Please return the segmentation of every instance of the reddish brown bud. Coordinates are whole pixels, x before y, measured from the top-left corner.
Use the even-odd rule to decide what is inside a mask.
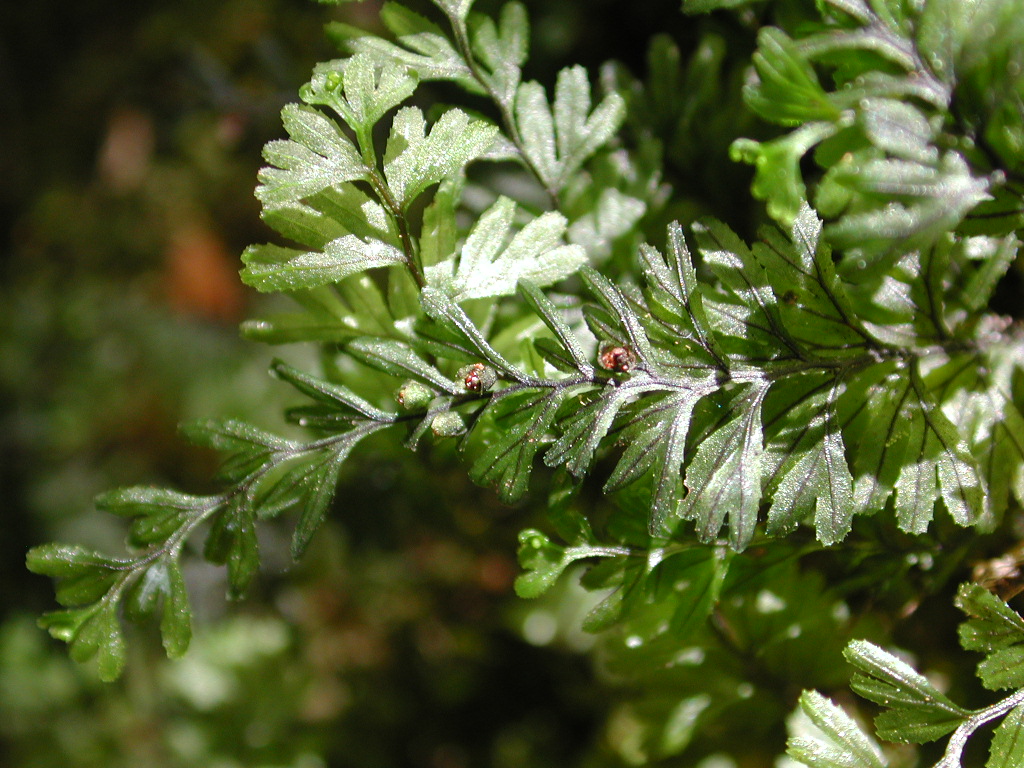
[[[497,376],[493,370],[481,363],[475,363],[470,365],[465,366],[458,371],[458,376],[462,379],[466,390],[473,392],[481,392],[491,388],[497,382]]]
[[[637,360],[635,353],[629,347],[611,344],[604,344],[600,349],[598,359],[600,366],[606,370],[621,373],[625,373],[631,370],[635,367]]]

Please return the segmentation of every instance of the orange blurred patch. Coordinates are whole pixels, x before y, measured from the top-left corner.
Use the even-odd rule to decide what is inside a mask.
[[[190,224],[175,230],[171,235],[166,254],[165,285],[169,302],[179,312],[215,321],[236,322],[241,319],[244,301],[242,288],[236,269],[236,259],[229,253],[222,239],[206,227]]]

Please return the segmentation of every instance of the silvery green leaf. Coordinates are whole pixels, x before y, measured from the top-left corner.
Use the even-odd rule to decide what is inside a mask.
[[[241,257],[245,266],[241,273],[243,282],[261,291],[290,291],[335,283],[349,276],[368,269],[405,263],[405,255],[393,246],[378,240],[363,240],[353,235],[346,235],[325,245],[321,252],[309,252],[268,244],[249,246]]]
[[[876,147],[895,157],[925,164],[934,164],[938,159],[938,150],[932,143],[935,132],[922,112],[911,103],[887,98],[863,99],[860,105],[859,119],[868,138]]]
[[[392,61],[380,62],[366,53],[359,53],[347,59],[323,63],[316,67],[310,82],[299,92],[306,103],[330,106],[356,131],[366,131],[379,121],[384,114],[411,96],[417,85],[417,79],[406,66]]]
[[[943,233],[954,229],[974,206],[990,197],[988,180],[974,176],[962,155],[952,151],[947,153],[934,165],[898,159],[871,160],[851,167],[838,169],[834,179],[865,195],[878,200],[878,206],[848,214],[827,228],[829,239],[837,248],[902,241],[904,249],[932,241]]]
[[[968,582],[960,585],[955,601],[958,608],[968,615],[969,619],[959,626],[958,630],[961,646],[967,650],[989,652],[1024,643],[1024,619],[1004,601],[980,584]]]
[[[562,241],[567,225],[565,217],[555,212],[546,212],[527,224],[509,239],[517,206],[510,198],[500,197],[495,203],[481,215],[462,248],[451,286],[457,301],[511,295],[520,280],[527,280],[538,286],[546,286],[571,274],[586,262],[586,252],[579,245],[567,245]]]
[[[591,112],[591,88],[586,72],[581,66],[561,70],[556,82],[553,112],[542,86],[535,82],[522,83],[518,88],[515,105],[515,117],[527,159],[549,190],[559,191],[587,159],[616,134],[625,116],[625,102],[617,93],[608,94]]]
[[[271,370],[276,377],[288,382],[300,392],[314,400],[332,408],[348,413],[355,413],[377,422],[388,422],[394,420],[394,414],[379,409],[354,393],[345,386],[327,381],[302,371],[279,360],[274,360]]]
[[[517,380],[522,381],[528,378],[515,366],[493,348],[464,310],[445,293],[430,287],[422,289],[420,296],[421,303],[426,314],[440,326],[445,333],[458,340],[462,348],[489,363],[498,370]]]
[[[543,86],[536,82],[521,83],[517,91],[515,103],[515,120],[522,138],[523,149],[529,161],[545,184],[552,187],[555,185],[561,170],[558,162],[554,129],[554,119]]]
[[[555,86],[554,121],[562,184],[598,149],[609,141],[619,129],[625,117],[625,104],[621,96],[615,93],[608,94],[591,112],[591,90],[589,80],[585,69],[579,65],[560,70]]]
[[[787,755],[810,768],[884,768],[887,764],[879,747],[844,710],[815,691],[804,691],[800,699],[800,708],[812,727],[793,728],[794,732],[787,741]]]
[[[574,367],[588,377],[593,374],[594,368],[580,344],[578,339],[560,315],[554,303],[537,288],[535,284],[528,280],[520,280],[518,286],[519,295],[542,320],[555,335],[563,349],[568,352]]]
[[[853,481],[846,459],[842,435],[837,424],[832,423],[831,406],[825,406],[812,420],[808,432],[818,438],[811,440],[809,445],[790,454],[779,473],[781,479],[773,494],[772,504],[769,514],[769,532],[784,531],[805,516],[813,513],[817,539],[827,546],[837,543],[849,533],[854,512]]]
[[[1024,645],[1015,645],[1010,647],[996,650],[989,653],[983,661],[978,664],[977,671],[978,676],[984,687],[989,690],[1019,689],[1024,687]]]
[[[737,550],[743,549],[752,537],[762,493],[761,484],[763,442],[761,410],[768,388],[765,382],[755,382],[737,400],[734,416],[700,442],[686,469],[685,482],[687,493],[680,506],[678,514],[681,518],[695,520],[698,536],[704,541],[714,540],[728,517],[730,546]]]
[[[397,3],[385,3],[381,10],[381,21],[397,39],[397,44],[348,25],[336,22],[328,25],[327,34],[341,46],[366,55],[379,63],[397,63],[413,71],[422,80],[453,80],[472,90],[481,90],[468,66],[441,28],[429,20]]]
[[[465,390],[449,377],[444,375],[433,366],[425,361],[409,346],[396,340],[376,339],[366,338],[353,341],[348,348],[355,358],[372,367],[397,377],[406,377],[411,376],[424,382],[439,391],[444,391],[454,395],[461,394]]]
[[[910,432],[907,451],[896,485],[896,508],[899,525],[903,530],[920,533],[926,529],[932,517],[934,503],[940,496],[953,519],[960,525],[972,525],[983,512],[985,501],[977,465],[964,439],[942,411],[925,393],[925,389],[915,366],[910,371],[911,386],[919,407],[909,410]]]
[[[265,207],[261,214],[264,221],[276,231],[294,242],[313,249],[321,248],[330,241],[348,234],[348,230],[333,218],[310,206],[300,202],[290,202]]]
[[[610,253],[612,240],[632,231],[647,209],[645,202],[613,188],[609,188],[602,191],[592,212],[575,219],[569,227],[569,238],[571,242],[581,245],[593,256],[605,256]]]
[[[403,108],[395,115],[384,160],[384,171],[390,191],[400,207],[406,207],[426,188],[460,172],[465,165],[488,150],[498,132],[498,128],[481,120],[472,120],[459,109],[446,111],[427,133],[425,119],[418,108]]]
[[[349,181],[369,178],[369,172],[355,148],[334,122],[313,108],[292,104],[282,109],[282,117],[285,127],[292,139],[273,141],[267,144],[264,150],[264,158],[274,166],[261,169],[259,176],[260,184],[255,195],[266,206],[292,202],[308,197],[330,186]]]
[[[452,18],[464,21],[474,1],[475,0],[432,0],[438,7]]]
[[[491,403],[489,410],[497,406],[510,411],[506,416],[495,418],[500,428],[470,469],[470,477],[478,484],[494,486],[499,497],[507,503],[514,503],[524,495],[527,489],[535,455],[545,444],[545,436],[553,423],[562,402],[568,393],[567,388],[527,390],[507,397],[508,403],[498,400]]]
[[[488,15],[472,14],[468,20],[469,34],[474,54],[489,72],[484,74],[486,81],[499,102],[507,107],[512,105],[521,77],[521,68],[527,57],[529,42],[529,29],[526,11],[522,3],[513,1],[503,5],[497,25]]]

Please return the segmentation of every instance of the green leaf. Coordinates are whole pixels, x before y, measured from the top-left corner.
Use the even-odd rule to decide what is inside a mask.
[[[392,62],[378,63],[370,54],[357,54],[349,59],[318,64],[310,82],[299,93],[306,103],[332,107],[358,135],[367,136],[370,129],[389,111],[411,96],[417,85],[417,78],[410,73],[406,66]]]
[[[625,103],[619,94],[610,93],[591,111],[591,90],[586,72],[581,66],[563,69],[556,80],[554,108],[549,104],[543,86],[533,81],[519,85],[515,102],[515,121],[522,139],[523,150],[529,163],[549,190],[557,192],[564,186],[586,160],[613,137],[623,122],[625,114]]]
[[[989,20],[987,4],[964,3],[953,0],[932,0],[922,8],[917,30],[917,44],[923,55],[928,57],[929,66],[936,75],[946,82],[954,82],[956,77],[956,66],[962,49],[978,23]]]
[[[922,743],[933,740],[953,731],[969,714],[936,689],[929,681],[895,656],[866,641],[852,641],[843,653],[850,663],[865,674],[855,674],[850,684],[855,692],[871,701],[889,708],[875,719],[878,735],[885,740],[914,743]]]
[[[274,452],[294,449],[299,444],[238,420],[196,419],[180,425],[179,431],[193,444],[221,451],[265,451]],[[139,514],[149,504],[168,504],[176,502],[180,506],[184,507],[190,504],[197,506],[202,497],[195,497],[169,490],[140,487],[103,494],[97,502],[118,514],[125,514],[117,509],[127,509],[129,514]],[[138,505],[139,511],[134,511],[133,504]]]
[[[971,618],[958,627],[961,645],[967,650],[991,652],[1024,642],[1024,619],[1016,612],[994,594],[980,585],[972,583],[963,583],[958,589],[955,604]]]
[[[768,142],[760,142],[744,138],[736,139],[730,147],[730,156],[734,161],[747,163],[755,167],[755,176],[751,189],[755,197],[766,202],[769,215],[783,226],[790,226],[802,208],[806,205],[807,191],[801,176],[800,161],[815,146],[835,134],[836,129],[831,123],[813,122],[804,125],[788,134]]]
[[[693,228],[702,257],[729,294],[705,303],[713,326],[722,338],[723,348],[753,355],[762,354],[767,350],[782,351],[800,356],[801,350],[783,322],[777,299],[767,274],[745,243],[729,228],[720,222],[709,219],[694,223]],[[725,346],[725,337],[730,337],[730,347]]]
[[[349,276],[370,269],[406,263],[406,256],[397,248],[380,240],[360,238],[354,235],[346,235],[326,244],[322,251],[303,251],[271,244],[251,245],[243,252],[242,261],[246,265],[241,273],[243,282],[261,292],[292,291],[337,283]]]
[[[118,678],[123,670],[127,656],[125,641],[116,612],[116,603],[99,602],[86,607],[44,614],[39,621],[40,627],[48,630],[52,637],[69,643],[71,657],[77,662],[82,663],[97,658],[97,668],[100,679],[105,682],[112,682]]]
[[[440,8],[450,17],[457,20],[465,20],[474,1],[475,0],[433,0],[438,7]]]
[[[964,284],[960,298],[967,309],[976,312],[984,309],[990,300],[998,283],[1006,273],[1016,257],[1021,243],[1016,236],[1012,234],[1000,239],[990,238],[970,238],[969,242],[975,249],[980,245],[979,263]]]
[[[248,340],[268,344],[289,344],[299,342],[319,342],[342,343],[357,336],[365,335],[366,329],[349,327],[336,319],[326,320],[304,312],[298,313],[279,313],[264,316],[258,319],[245,320],[241,323],[240,330],[243,337]]]
[[[397,244],[400,240],[395,224],[384,207],[375,199],[352,184],[342,184],[329,187],[306,199],[304,205],[322,214],[335,223],[330,237],[314,247],[321,251],[326,243],[337,239],[345,234],[352,234],[366,241],[377,240]],[[274,220],[277,207],[264,209],[263,215],[265,219]],[[287,230],[278,230],[287,237],[292,236]],[[305,241],[296,239],[296,242],[306,245]]]
[[[625,117],[625,105],[622,97],[615,93],[608,94],[591,112],[591,90],[586,70],[578,65],[560,71],[556,80],[554,105],[554,125],[557,151],[563,183],[572,174],[595,152],[609,141],[617,132]]]
[[[683,9],[684,13],[689,14],[708,13],[715,10],[733,8],[764,1],[762,0],[683,0]]]
[[[26,563],[29,570],[35,573],[57,579],[56,599],[62,606],[81,606],[100,600],[124,574],[130,563],[106,557],[83,547],[51,543],[33,548],[27,554]]]
[[[369,56],[379,64],[398,63],[413,71],[422,80],[453,80],[470,89],[479,90],[470,69],[441,28],[424,17],[395,2],[385,2],[380,10],[381,21],[397,38],[399,44],[392,43],[355,27],[335,22],[328,25],[326,34],[338,45]]]
[[[482,454],[473,464],[470,470],[470,477],[479,484],[495,486],[500,498],[507,503],[518,501],[526,492],[535,454],[543,447],[547,433],[567,392],[563,388],[547,390],[535,390],[507,396],[488,405],[488,412],[498,403],[510,413],[497,420],[498,428]]]
[[[515,120],[522,137],[524,153],[542,181],[553,188],[560,172],[556,150],[557,145],[554,132],[554,120],[543,85],[532,81],[521,84],[517,90],[515,104]]]
[[[836,121],[840,115],[840,110],[834,106],[821,86],[813,69],[782,30],[772,27],[764,27],[758,33],[758,48],[752,58],[758,81],[744,88],[744,99],[749,107],[766,119],[785,125],[794,125],[814,121]]]
[[[696,632],[701,629],[717,604],[728,569],[728,557],[724,548],[698,547],[667,557],[652,569],[646,585],[654,601],[673,606],[670,626],[674,641],[681,644],[691,639]]]
[[[787,754],[795,760],[811,768],[884,768],[887,764],[878,746],[844,710],[815,691],[804,691],[800,698],[800,708],[816,729],[813,736],[793,735],[787,740]]]
[[[529,380],[523,373],[494,349],[462,308],[457,305],[442,291],[428,287],[421,292],[421,302],[426,314],[437,323],[446,333],[464,343],[464,348],[472,355],[476,355],[500,371],[519,381]]]
[[[909,102],[885,98],[871,98],[861,101],[859,117],[864,132],[873,145],[891,155],[908,161],[933,165],[938,159],[938,149],[932,144],[936,133],[920,109]]]
[[[458,233],[458,212],[464,191],[464,179],[459,176],[446,178],[439,185],[431,202],[423,212],[423,223],[419,243],[419,254],[421,262],[428,272],[428,281],[430,270],[440,263],[451,259],[456,252]]]
[[[649,340],[643,325],[635,309],[620,288],[614,285],[603,275],[591,267],[586,267],[579,273],[589,290],[605,308],[615,314],[619,327],[624,331],[629,344],[638,359],[638,364],[654,372],[660,372],[659,358]],[[599,333],[598,336],[617,340],[621,334],[605,335]]]
[[[849,214],[827,228],[828,239],[837,247],[843,248],[861,244],[878,244],[902,241],[905,248],[929,242],[955,228],[969,211],[982,201],[989,198],[989,180],[975,177],[960,153],[949,151],[939,161],[930,165],[899,159],[871,160],[847,167],[838,167],[833,179],[877,202],[870,209]]]
[[[426,123],[419,109],[407,107],[399,110],[394,119],[384,159],[384,171],[390,192],[399,206],[404,209],[428,187],[460,172],[464,166],[488,150],[496,137],[498,128],[481,120],[472,120],[459,109],[451,109],[443,114],[426,134]]]
[[[921,407],[913,422],[920,424],[920,454],[916,457],[910,456],[912,463],[903,466],[910,469],[907,481],[902,470],[897,485],[897,513],[902,505],[906,508],[908,494],[920,493],[927,498],[931,495],[930,487],[934,486],[934,478],[924,477],[924,473],[933,471],[937,474],[940,493],[947,510],[957,523],[964,526],[974,524],[984,508],[984,497],[976,463],[962,437],[942,411],[927,399],[915,363],[910,370],[911,383]],[[906,530],[920,531],[922,523],[919,516],[905,517],[901,525]],[[911,449],[916,450],[917,444],[914,440],[916,432],[911,432]],[[912,507],[920,509],[920,504],[915,500]]]
[[[519,597],[528,599],[538,597],[550,589],[569,565],[578,560],[597,556],[610,557],[621,556],[623,551],[603,547],[586,545],[563,547],[552,542],[548,536],[534,529],[520,531],[519,538],[518,558],[520,566],[525,570],[515,580],[515,591]]]
[[[259,550],[253,510],[246,500],[239,500],[222,511],[214,518],[204,546],[204,557],[211,562],[228,566],[228,599],[239,599],[245,595],[259,568]],[[261,506],[263,510],[274,507],[273,499],[263,498]]]
[[[102,555],[92,550],[76,545],[49,543],[34,547],[27,552],[26,565],[31,572],[53,578],[64,578],[74,576],[86,569],[116,569],[122,562]]]
[[[468,30],[474,56],[489,72],[483,73],[485,81],[498,102],[507,108],[511,106],[521,79],[521,67],[527,59],[529,43],[529,25],[525,7],[520,2],[507,2],[502,7],[497,25],[490,17],[482,14],[472,14],[468,19]]]
[[[141,621],[152,616],[169,590],[166,558],[160,557],[142,571],[126,591],[123,603],[126,617],[133,621]]]
[[[990,652],[978,666],[977,673],[984,687],[990,690],[1000,690],[1014,688],[1024,688],[1024,646],[1015,645],[1010,647],[997,650]]]
[[[160,627],[163,644],[169,658],[178,658],[184,655],[189,646],[192,634],[191,625],[191,613],[186,585],[177,558],[167,557],[168,590],[164,603]]]
[[[331,448],[322,452],[304,467],[302,481],[303,502],[299,514],[299,518],[292,537],[291,552],[293,560],[299,560],[311,541],[313,535],[323,522],[334,495],[341,466],[356,442],[356,440],[340,442]]]
[[[1024,704],[1013,709],[1002,721],[993,736],[986,768],[1012,768],[1024,764]]]
[[[671,313],[673,324],[682,326],[684,334],[695,339],[709,358],[722,365],[724,354],[715,336],[704,308],[702,293],[690,253],[678,222],[672,222],[667,230],[668,250],[664,257],[654,248],[645,244],[640,247],[640,257],[645,269],[645,277],[650,290],[650,303],[656,306],[660,305]]]
[[[199,419],[181,424],[180,431],[192,443],[228,453],[217,475],[218,479],[233,483],[240,482],[261,468],[273,454],[287,452],[297,449],[299,444],[271,434],[245,423],[234,420]]]
[[[582,397],[583,401],[592,401],[576,409],[560,422],[561,435],[552,444],[545,455],[545,463],[551,467],[564,465],[569,474],[579,480],[588,472],[598,446],[608,433],[619,410],[628,402],[646,393],[658,391],[662,386],[643,377],[629,379],[618,387],[604,390],[596,400],[590,393]]]
[[[645,436],[651,434],[652,429],[658,429],[658,435],[654,444],[648,447],[651,451],[652,487],[649,528],[651,535],[656,536],[667,532],[670,520],[677,515],[685,517],[685,510],[680,508],[683,493],[681,471],[685,456],[686,441],[695,404],[708,390],[696,389],[670,395],[662,402],[663,408],[656,428],[652,423],[645,432]],[[626,466],[635,465],[636,461],[627,449],[609,482],[621,479],[620,470],[621,462],[628,462]]]
[[[135,487],[106,492],[98,497],[95,502],[98,509],[124,517],[133,517],[129,541],[133,546],[144,547],[165,541],[188,521],[220,503],[219,497],[195,496],[167,489],[148,487]]]
[[[512,295],[520,280],[528,280],[540,286],[546,286],[568,276],[585,263],[588,257],[581,246],[564,244],[563,239],[567,224],[565,217],[555,212],[546,212],[530,222],[508,240],[517,205],[508,198],[502,196],[479,218],[462,248],[450,287],[456,301]],[[428,269],[428,283],[435,283]]]
[[[532,529],[520,531],[518,554],[519,564],[525,570],[515,579],[515,591],[519,597],[528,599],[537,597],[549,590],[572,561],[566,552],[566,548],[555,544],[544,534]]]
[[[399,341],[371,339],[364,339],[353,341],[347,349],[356,359],[376,369],[397,377],[411,376],[439,391],[443,391],[453,395],[463,394],[465,390],[461,384],[446,376],[424,360],[409,346]]]
[[[696,521],[698,537],[703,541],[711,541],[716,537],[728,516],[730,546],[735,550],[741,550],[748,544],[753,534],[761,498],[761,456],[763,448],[761,409],[768,386],[764,382],[750,384],[736,400],[731,417],[701,441],[686,470],[685,484],[687,491],[678,513],[681,518]]]
[[[313,249],[321,249],[329,242],[350,233],[345,226],[334,218],[309,205],[298,202],[290,202],[264,207],[260,217],[276,231],[295,242]]]
[[[290,203],[306,198],[330,186],[350,181],[368,179],[370,172],[350,140],[343,134],[335,123],[318,111],[309,107],[292,104],[282,109],[282,118],[285,127],[292,139],[268,142],[264,150],[264,159],[273,166],[261,170],[259,174],[260,185],[255,192],[257,197],[266,207]]]
[[[594,369],[587,355],[582,348],[578,339],[568,326],[551,300],[546,296],[529,280],[521,280],[518,284],[519,295],[533,311],[542,319],[545,324],[555,335],[563,349],[568,352],[574,367],[585,377],[593,376]]]
[[[829,389],[827,398],[812,407],[814,411],[804,430],[778,472],[779,481],[773,492],[768,518],[768,532],[776,536],[792,527],[807,515],[813,514],[817,539],[827,547],[842,540],[850,531],[854,509],[853,479],[846,458],[842,433],[833,413],[841,382],[835,381]],[[799,408],[792,414],[799,423],[806,414],[806,408]]]
[[[909,382],[902,386],[890,386],[882,381],[861,381],[863,389],[854,389],[851,398],[860,406],[855,419],[845,430],[848,446],[852,451],[852,472],[854,476],[854,505],[858,509],[869,513],[883,508],[894,490],[909,440],[910,425],[904,413],[904,404],[910,391]],[[887,373],[891,366],[880,367],[879,374]]]
[[[774,227],[764,227],[758,232],[763,242],[755,242],[751,247],[751,252],[766,274],[770,275],[772,292],[782,300],[778,304],[779,315],[790,336],[805,349],[826,354],[861,345],[870,338],[858,320],[858,313],[836,271],[831,249],[822,237],[822,223],[813,209],[803,202],[788,230],[788,237]]]
[[[939,496],[936,479],[936,460],[927,450],[929,442],[925,419],[920,411],[913,409],[907,417],[909,424],[908,447],[895,486],[896,499],[895,508],[899,528],[908,532],[921,534],[926,531],[934,513],[934,506]]]
[[[279,360],[272,362],[271,371],[277,377],[289,383],[299,391],[316,401],[332,408],[348,412],[354,412],[374,421],[388,423],[394,420],[394,414],[381,410],[341,385],[325,381],[293,367]]]

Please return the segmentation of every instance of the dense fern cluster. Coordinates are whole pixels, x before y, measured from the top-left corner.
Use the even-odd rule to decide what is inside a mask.
[[[879,589],[913,572],[933,590],[957,573],[981,535],[1013,530],[1024,496],[1021,329],[1016,322],[988,311],[990,299],[1018,255],[1024,160],[1024,16],[1012,1],[827,0],[814,17],[779,2],[779,26],[761,24],[743,99],[753,113],[788,130],[772,139],[734,141],[732,157],[755,165],[753,189],[771,217],[750,244],[716,219],[670,223],[681,203],[660,170],[685,145],[696,107],[709,102],[692,73],[724,55],[714,35],[702,41],[688,76],[668,38],[654,40],[648,81],[610,66],[598,97],[583,67],[562,69],[551,91],[522,77],[530,31],[524,6],[509,1],[492,17],[471,11],[469,0],[437,0],[431,16],[388,2],[380,12],[389,40],[337,23],[328,32],[348,55],[320,65],[282,116],[289,139],[268,143],[257,192],[265,221],[291,245],[259,244],[244,252],[243,281],[261,291],[287,293],[299,309],[246,323],[245,334],[264,343],[320,343],[326,366],[317,376],[277,362],[272,370],[307,399],[287,416],[311,435],[303,440],[280,437],[241,423],[208,421],[184,427],[191,441],[225,452],[221,493],[204,496],[140,487],[105,494],[98,506],[131,519],[130,556],[112,559],[72,546],[40,546],[28,556],[31,569],[58,578],[60,610],[42,621],[81,660],[98,654],[101,677],[117,678],[126,658],[119,621],[158,614],[168,654],[184,653],[191,630],[180,557],[192,533],[206,530],[205,558],[227,566],[231,595],[242,596],[259,568],[256,527],[264,519],[295,512],[292,554],[299,558],[330,508],[340,466],[362,438],[387,429],[415,450],[425,436],[458,440],[473,479],[512,504],[525,496],[537,466],[553,468],[545,527],[521,534],[519,594],[539,597],[577,560],[590,562],[581,584],[598,597],[583,626],[599,635],[599,656],[611,677],[641,685],[643,701],[624,704],[639,734],[619,750],[633,764],[678,753],[726,710],[761,705],[760,718],[776,724],[793,701],[772,701],[772,675],[796,685],[839,686],[834,658],[857,627],[849,606],[866,587]],[[891,709],[877,720],[882,739],[923,742],[956,731],[942,766],[958,765],[963,742],[981,723],[1008,714],[993,743],[992,767],[1019,761],[1020,692],[979,713],[960,708],[904,663],[864,640],[848,646],[855,691]],[[811,766],[882,766],[882,754],[843,712],[818,694],[805,694],[801,706],[819,735],[791,739],[792,756]],[[989,688],[1020,688],[1021,680],[997,671],[1020,647],[1020,618],[988,592],[963,588],[966,648],[987,652],[980,679]],[[467,94],[466,108],[424,111],[406,104],[424,81],[450,81]],[[608,509],[591,510],[590,477],[614,500]],[[690,13],[745,3],[687,0]],[[806,560],[843,575],[831,590]],[[857,517],[873,520],[851,544]],[[937,512],[973,532],[967,539]]]

